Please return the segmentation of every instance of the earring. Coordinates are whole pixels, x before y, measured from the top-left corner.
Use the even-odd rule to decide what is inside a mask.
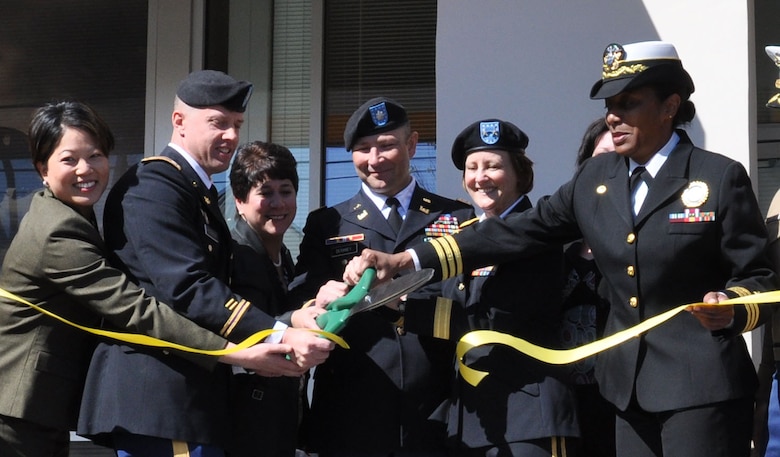
[[[42,184],[43,182],[44,187],[48,188],[49,186],[48,182],[46,180],[42,180]]]

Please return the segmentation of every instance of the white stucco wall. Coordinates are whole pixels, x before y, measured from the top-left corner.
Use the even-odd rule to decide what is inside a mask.
[[[551,192],[572,176],[576,152],[583,132],[590,121],[604,114],[603,102],[589,100],[590,86],[600,77],[602,52],[607,44],[661,39],[674,43],[696,86],[692,99],[697,107],[697,117],[687,130],[696,144],[742,161],[750,171],[754,166],[755,133],[752,48],[749,30],[749,1],[719,0],[689,0],[682,2],[667,0],[574,2],[561,0],[539,2],[512,0],[446,0],[438,2],[437,61],[437,131],[440,155],[437,162],[437,191],[445,195],[467,197],[460,185],[460,175],[451,163],[449,152],[452,141],[459,131],[473,121],[493,116],[514,122],[530,136],[528,154],[535,163],[536,184],[531,196],[533,200]]]

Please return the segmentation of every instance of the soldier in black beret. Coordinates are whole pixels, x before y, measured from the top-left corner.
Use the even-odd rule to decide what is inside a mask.
[[[250,96],[251,97],[253,85],[247,81],[239,81],[222,72],[213,70],[200,70],[192,73],[180,83],[176,95],[183,103],[196,108],[205,108],[215,106],[221,106],[230,111],[241,113],[245,112]]]
[[[356,141],[361,138],[397,129],[406,125],[409,123],[407,113],[404,107],[395,101],[385,97],[377,97],[367,101],[356,110],[353,113],[348,120],[344,132],[344,140],[346,151],[352,151]]]
[[[403,312],[388,308],[355,314],[341,333],[351,348],[333,353],[328,362],[315,372],[310,443],[321,456],[380,456],[395,455],[444,456],[446,403],[449,394],[451,366],[454,346],[452,342],[406,331]],[[367,247],[388,252],[399,252],[408,245],[454,232],[460,223],[472,218],[474,213],[469,205],[439,196],[420,187],[410,173],[410,161],[417,147],[418,133],[412,130],[406,109],[398,102],[386,97],[376,97],[362,104],[349,118],[344,131],[345,150],[351,151],[353,164],[363,184],[354,197],[332,207],[325,207],[310,213],[305,226],[296,271],[297,276],[306,280],[291,292],[302,299],[312,296],[320,286],[330,280],[340,280],[347,261]],[[420,294],[429,295],[438,294],[438,283]],[[339,420],[331,418],[335,411]]]
[[[490,119],[475,122],[464,129],[454,140],[451,152],[453,163],[459,170],[463,170],[466,157],[469,152],[484,150],[502,150],[514,154],[524,154],[529,141],[527,135],[515,125],[509,122],[496,119]]]
[[[449,439],[455,456],[500,455],[527,457],[541,455],[576,455],[579,432],[574,393],[558,376],[558,370],[550,365],[537,362],[504,347],[482,347],[469,352],[464,362],[491,374],[480,384],[474,387],[456,374],[448,423]],[[450,339],[455,341],[474,330],[497,330],[544,347],[558,347],[558,327],[562,319],[563,253],[559,245],[550,245],[539,252],[509,261],[467,271],[443,283],[443,299],[452,300],[455,308],[449,319]],[[453,164],[463,172],[463,185],[474,203],[483,213],[481,220],[500,219],[530,211],[533,205],[527,194],[532,190],[534,178],[533,163],[526,153],[529,137],[513,123],[496,118],[477,121],[466,127],[454,140],[451,151]],[[442,324],[430,323],[433,331]]]
[[[253,85],[217,71],[205,70],[191,73],[178,87],[172,114],[173,131],[171,141],[159,156],[149,157],[127,171],[114,186],[107,199],[104,212],[105,241],[117,265],[150,294],[168,303],[191,320],[237,344],[259,331],[275,328],[285,330],[267,338],[267,370],[258,374],[273,376],[298,376],[327,357],[333,344],[308,331],[289,328],[233,292],[229,287],[232,251],[230,231],[219,206],[217,192],[210,177],[227,169],[239,141],[239,133]],[[218,368],[211,372],[163,353],[111,343],[101,343],[95,351],[82,404],[79,431],[130,455],[165,456],[190,452],[207,457],[222,457],[231,440],[228,395],[230,367]],[[282,358],[279,353],[290,354],[290,359]]]

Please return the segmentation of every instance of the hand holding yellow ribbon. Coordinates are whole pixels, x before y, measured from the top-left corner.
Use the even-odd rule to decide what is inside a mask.
[[[268,329],[256,333],[229,349],[213,350],[197,349],[145,335],[111,331],[91,328],[77,324],[59,316],[12,293],[0,288],[0,297],[4,297],[26,305],[65,324],[92,334],[132,344],[144,346],[171,349],[192,353],[220,357],[253,346],[278,330]],[[337,344],[342,348],[349,349],[348,345],[342,338],[335,334],[318,330],[310,330]]]
[[[546,363],[559,365],[572,363],[581,360],[618,345],[632,338],[636,337],[668,320],[690,306],[702,305],[706,306],[721,305],[767,304],[780,302],[780,291],[772,291],[739,297],[722,301],[716,304],[700,302],[682,305],[650,318],[637,325],[579,347],[568,349],[550,349],[535,345],[521,338],[499,332],[487,330],[478,330],[467,333],[459,341],[456,349],[461,377],[473,386],[477,386],[488,373],[470,368],[463,362],[465,354],[472,349],[488,344],[502,344],[510,347],[524,354]]]

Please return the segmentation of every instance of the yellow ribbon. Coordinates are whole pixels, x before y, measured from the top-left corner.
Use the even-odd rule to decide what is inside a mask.
[[[233,353],[252,346],[279,330],[270,329],[257,332],[231,348],[218,350],[209,350],[197,349],[145,335],[110,331],[82,326],[59,316],[12,293],[0,288],[0,297],[4,297],[31,307],[36,310],[61,322],[89,333],[99,336],[137,345],[171,349],[198,354],[214,356],[221,356]],[[346,349],[350,347],[341,337],[332,333],[309,329],[314,332]]]
[[[477,386],[488,373],[468,367],[464,362],[464,357],[467,352],[477,347],[489,344],[503,344],[531,357],[546,363],[559,365],[573,363],[611,348],[639,335],[663,323],[690,306],[703,305],[710,306],[714,305],[701,302],[676,307],[646,320],[637,325],[603,338],[581,346],[569,349],[551,349],[535,345],[523,339],[499,332],[487,330],[478,330],[467,333],[459,340],[456,350],[459,363],[460,374],[471,386]],[[767,304],[780,302],[780,291],[771,291],[721,301],[718,305]]]

